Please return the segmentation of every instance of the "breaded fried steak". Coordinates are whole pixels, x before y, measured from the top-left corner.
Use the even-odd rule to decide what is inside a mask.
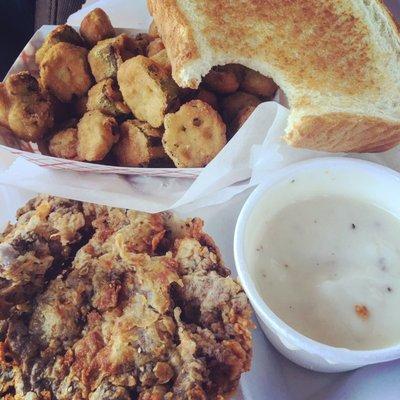
[[[198,219],[178,221],[169,213],[150,214],[73,202],[93,231],[78,251],[69,265],[64,265],[59,275],[50,276],[33,296],[24,298],[9,309],[8,318],[0,322],[0,396],[7,399],[62,399],[117,400],[227,399],[236,389],[241,373],[249,370],[251,359],[251,311],[247,298],[240,285],[231,278],[212,239],[203,232],[203,222]],[[40,197],[30,202],[19,214],[19,221],[3,235],[2,242],[8,244],[7,237],[18,230],[35,232],[37,224],[29,221],[48,203],[53,213],[62,208],[56,234],[61,238],[65,233],[65,200],[48,197]],[[2,254],[0,259],[2,284],[9,266],[7,255]],[[71,226],[71,235],[60,244],[66,246],[75,236],[76,226]],[[16,257],[18,250],[13,248],[12,259]],[[41,254],[35,252],[35,256],[40,263]],[[42,236],[45,243],[52,236]]]
[[[18,222],[13,225],[9,224],[0,236],[0,318],[7,316],[13,305],[23,303],[42,291],[43,287],[50,278],[59,274],[74,255],[74,253],[91,230],[89,215],[84,215],[82,203],[70,200],[44,196],[33,199],[17,212]]]

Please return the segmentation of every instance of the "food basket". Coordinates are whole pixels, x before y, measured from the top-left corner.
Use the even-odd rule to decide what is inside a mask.
[[[35,143],[28,143],[15,137],[10,131],[5,128],[0,126],[0,147],[10,152],[15,155],[23,157],[39,166],[62,170],[67,170],[77,172],[87,172],[107,174],[141,175],[146,176],[168,177],[179,178],[188,178],[195,179],[200,173],[203,168],[151,168],[123,167],[92,163],[63,159],[41,154],[37,144]],[[53,25],[43,25],[32,37],[14,63],[7,75],[26,70],[37,76],[38,74],[38,68],[34,58],[36,50],[41,46],[47,35],[56,27]],[[133,29],[116,29],[117,33],[137,34],[140,31]]]

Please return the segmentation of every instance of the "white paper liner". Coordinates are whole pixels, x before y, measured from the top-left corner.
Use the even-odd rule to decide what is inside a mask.
[[[203,169],[195,180],[170,177],[148,176],[124,176],[112,174],[87,173],[67,171],[57,171],[35,165],[21,158],[16,161],[8,170],[0,175],[0,183],[25,189],[37,191],[75,199],[124,208],[130,208],[150,212],[156,212],[171,209],[180,210],[197,209],[202,207],[224,203],[239,193],[264,181],[275,171],[295,162],[311,158],[332,156],[331,153],[292,148],[286,144],[282,138],[289,113],[287,109],[275,102],[260,104],[246,123],[211,163]],[[352,154],[342,155],[370,160],[400,171],[399,147],[388,152],[377,154]]]
[[[273,102],[261,104],[242,128],[208,166],[202,170],[198,178],[194,182],[190,179],[178,179],[170,177],[160,177],[138,176],[123,177],[118,175],[86,173],[67,171],[57,171],[39,166],[31,163],[22,158],[17,159],[8,171],[0,175],[0,183],[26,189],[33,190],[65,197],[125,208],[132,208],[150,212],[154,212],[181,207],[188,204],[196,202],[196,207],[220,203],[225,201],[249,187],[248,180],[252,175],[251,155],[255,146],[263,144],[270,128],[276,123],[275,114],[280,110],[278,120],[284,125],[287,112],[283,107]]]

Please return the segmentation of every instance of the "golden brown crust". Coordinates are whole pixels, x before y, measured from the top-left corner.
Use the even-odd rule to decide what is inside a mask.
[[[165,150],[174,163],[178,167],[201,167],[205,166],[216,156],[226,143],[226,127],[221,117],[209,104],[199,100],[193,100],[183,105],[176,113],[167,114],[164,121],[165,131],[162,141]]]
[[[102,113],[101,111],[96,110],[86,112],[77,125],[78,131],[78,141],[77,152],[79,159],[89,161],[101,161],[106,156],[113,146],[118,140],[118,126],[115,119]]]
[[[39,66],[48,50],[54,45],[58,43],[63,42],[70,43],[75,45],[85,47],[82,39],[79,35],[71,26],[64,24],[56,27],[46,38],[44,42],[40,48],[36,51],[35,58],[36,62]]]
[[[161,67],[162,67],[170,76],[172,72],[172,68],[171,63],[168,57],[167,53],[165,49],[164,49],[159,52],[151,57],[150,58],[154,61]]]
[[[237,132],[243,125],[255,110],[256,106],[250,105],[240,110],[230,124],[231,132]]]
[[[39,280],[37,290],[26,293],[25,303],[13,308],[0,326],[0,397],[5,398],[10,392],[14,399],[129,400],[133,398],[141,400],[227,400],[237,387],[241,374],[250,369],[252,349],[251,328],[251,308],[241,285],[229,276],[229,270],[225,268],[214,242],[202,230],[203,222],[196,218],[184,221],[174,219],[170,213],[151,214],[59,199],[49,199],[42,205],[39,198],[33,200],[19,212],[18,223],[0,236],[1,266],[8,259],[12,263],[6,268],[0,268],[2,285],[12,279],[18,284],[32,281],[39,267],[45,269],[47,264],[32,268],[49,253],[46,246],[56,234],[67,237],[66,247],[75,244],[86,222],[90,227],[84,242],[80,242],[60,275],[50,273],[46,281]],[[24,229],[31,235],[37,227],[44,231],[41,243],[35,235],[31,240],[15,240],[17,230]],[[31,263],[21,264],[21,257]],[[0,303],[4,295],[0,289]]]
[[[9,110],[11,105],[11,101],[5,85],[4,83],[0,83],[0,125],[4,126],[8,128],[9,128],[8,121]]]
[[[55,118],[55,110],[54,103],[48,94],[42,91],[37,80],[30,73],[23,71],[9,76],[4,85],[0,87],[0,123],[10,128],[16,136],[23,140],[35,142],[39,141],[53,126]]]
[[[196,98],[208,104],[211,106],[217,111],[219,110],[219,104],[217,96],[212,92],[202,88],[200,88],[197,94]]]
[[[178,100],[178,88],[173,80],[166,70],[158,65],[155,61],[149,58],[139,55],[124,62],[119,69],[117,74],[118,82],[121,92],[126,103],[132,111],[136,118],[147,122],[151,125],[156,128],[160,127],[163,123],[165,114],[173,108],[176,108],[176,104]]]
[[[138,43],[134,39],[123,33],[113,38],[103,40],[97,43],[90,51],[88,55],[88,61],[90,65],[91,71],[97,83],[108,78],[116,78],[118,69],[124,61],[139,53]]]
[[[157,38],[152,41],[151,41],[147,47],[147,57],[151,58],[164,49],[165,47],[161,39],[159,38]]]
[[[259,98],[251,94],[244,92],[239,91],[235,93],[226,97],[221,101],[222,113],[226,121],[232,121],[242,109],[251,106],[256,107],[262,102]]]
[[[245,67],[243,74],[243,78],[240,84],[240,89],[246,92],[254,95],[263,97],[272,98],[279,87],[276,84],[272,79],[265,76],[256,71],[246,68]]]
[[[80,34],[84,39],[90,46],[94,46],[98,42],[105,39],[110,38],[115,36],[115,31],[107,14],[100,8],[95,8],[89,13],[85,16],[81,23],[80,28]]]
[[[87,58],[88,53],[86,49],[66,42],[61,42],[52,46],[45,54],[40,65],[40,78],[45,89],[52,93],[62,102],[69,102],[74,96],[81,97],[88,91],[92,84],[92,79]]]
[[[130,114],[130,110],[127,105],[123,102],[122,95],[118,87],[117,82],[110,78],[108,78],[102,81],[101,81],[95,85],[89,90],[88,95],[87,103],[86,104],[87,110],[99,110],[104,113],[115,117],[117,116]]]
[[[240,83],[237,78],[235,72],[224,67],[215,67],[204,77],[203,81],[206,87],[214,92],[221,94],[230,94],[236,92],[239,88]]]
[[[78,160],[79,158],[77,153],[78,141],[78,132],[76,128],[71,127],[57,132],[52,137],[49,141],[48,148],[49,152],[52,156],[61,158]]]
[[[345,113],[331,113],[318,116],[307,116],[300,119],[293,127],[291,131],[283,138],[292,146],[297,147],[334,152],[379,152],[387,150],[400,143],[400,125],[397,123],[391,123],[383,119]]]
[[[21,305],[35,295],[40,292],[51,276],[62,271],[73,250],[73,245],[80,242],[87,229],[87,222],[82,211],[81,203],[69,200],[42,195],[31,200],[22,208],[17,211],[17,223],[8,226],[6,231],[0,234],[0,276],[2,284],[0,291],[0,319],[6,318],[12,310],[13,305]],[[0,355],[0,377],[1,375],[1,353]],[[0,392],[2,385],[0,381]]]
[[[127,120],[120,125],[120,139],[113,148],[113,152],[117,159],[119,165],[124,166],[138,167],[139,166],[147,166],[152,160],[152,158],[161,158],[152,156],[157,156],[160,152],[161,157],[166,157],[161,144],[160,138],[163,132],[159,129],[151,127],[148,123],[137,120]],[[153,143],[152,138],[158,138],[157,143]]]
[[[172,66],[173,76],[176,82],[180,83],[178,78],[175,72],[181,70],[188,61],[198,58],[200,54],[195,44],[193,32],[186,18],[179,8],[175,0],[167,0],[163,1],[153,0],[148,0],[148,7],[155,20],[160,35],[167,49],[168,56],[171,61]]]

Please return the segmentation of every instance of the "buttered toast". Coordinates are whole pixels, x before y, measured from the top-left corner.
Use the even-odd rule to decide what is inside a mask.
[[[291,112],[284,139],[293,146],[335,152],[380,152],[391,148],[400,143],[400,45],[398,29],[386,7],[378,0],[264,0],[221,0],[212,2],[205,0],[148,0],[149,8],[171,61],[173,77],[179,86],[196,88],[212,66],[233,63],[242,64],[272,78],[285,92],[289,101]]]

